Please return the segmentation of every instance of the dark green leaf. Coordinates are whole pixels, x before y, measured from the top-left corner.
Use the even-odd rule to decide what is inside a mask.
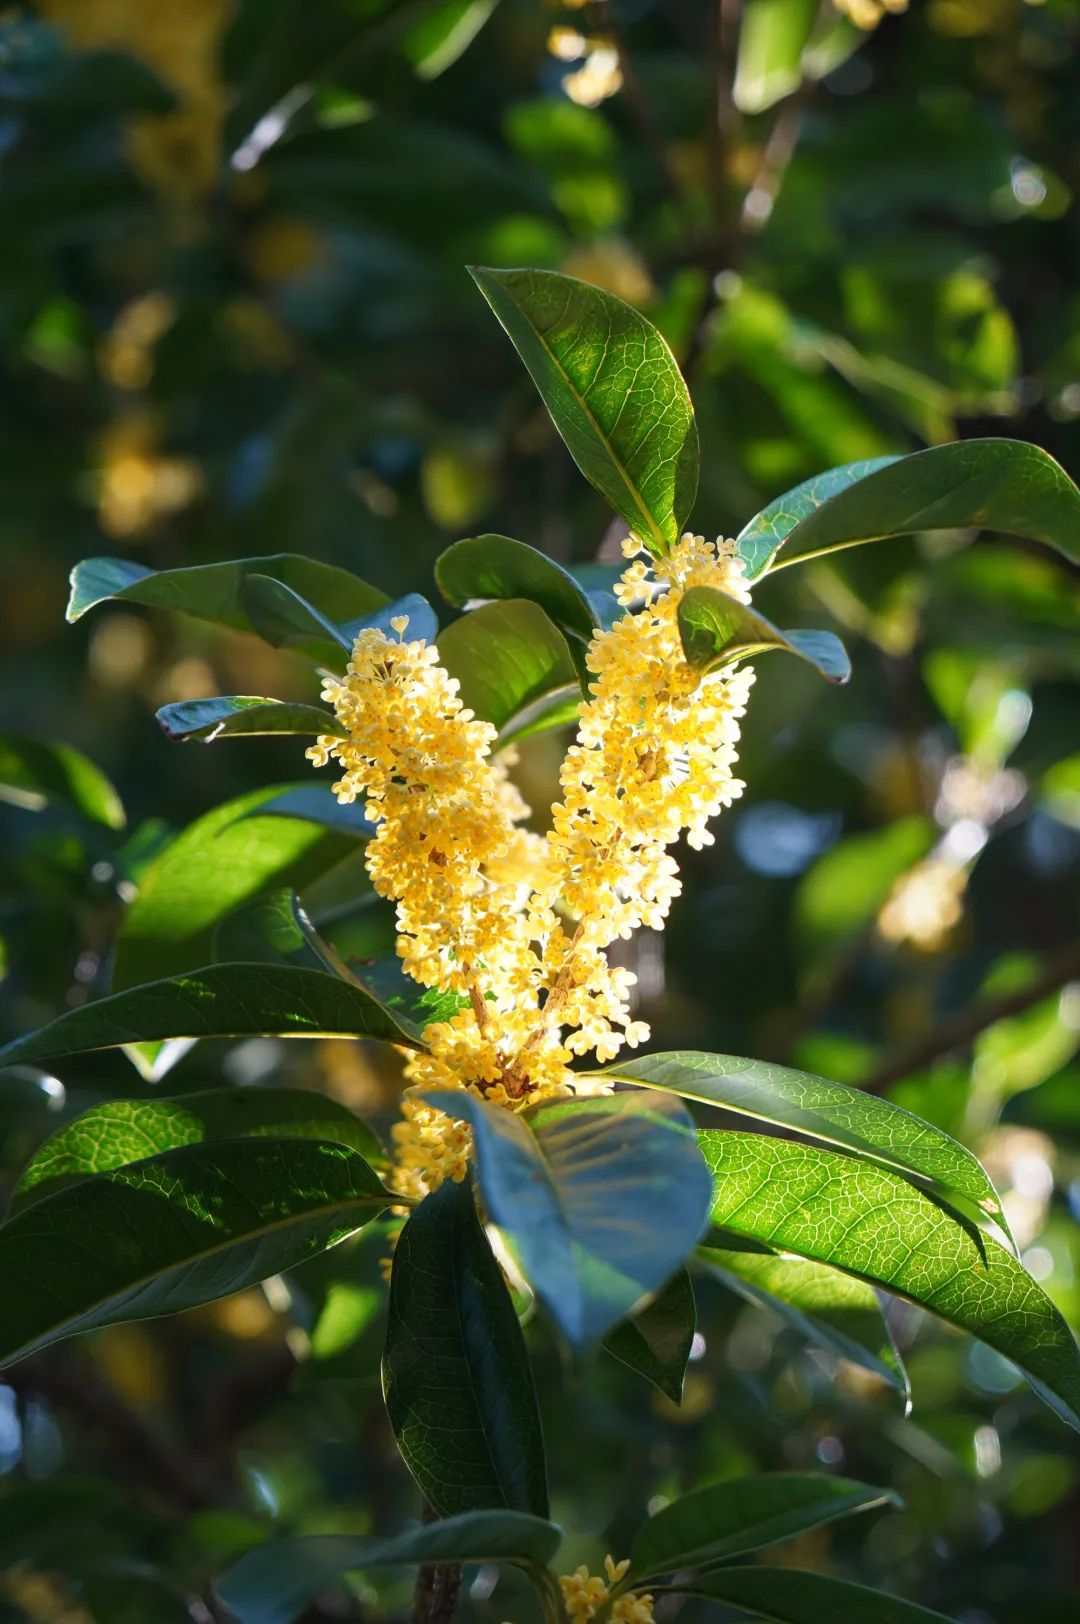
[[[1068,1423],[1080,1430],[1080,1351],[1060,1312],[1014,1257],[990,1237],[980,1235],[898,1175],[834,1152],[775,1139],[724,1131],[704,1131],[698,1136],[715,1181],[713,1224],[795,1255],[832,1265],[912,1301],[981,1340],[1016,1364],[1042,1398]]]
[[[780,5],[774,0],[744,0],[733,98],[740,111],[752,114],[764,111],[799,88],[802,78],[801,58],[818,14],[817,0],[788,0]]]
[[[771,1568],[754,1565],[723,1569],[676,1588],[778,1624],[859,1624],[951,1624],[943,1615],[891,1595],[821,1574],[788,1568]]]
[[[881,456],[848,463],[814,476],[773,500],[744,527],[737,539],[738,554],[744,561],[748,578],[753,579],[762,573],[775,553],[798,524],[812,514],[831,498],[867,476],[900,460],[897,456]]]
[[[345,736],[331,710],[303,704],[253,696],[221,696],[213,698],[171,703],[158,710],[157,719],[166,736],[174,740],[202,739],[209,742],[224,736],[287,734]]]
[[[899,1501],[891,1491],[820,1473],[785,1473],[780,1472],[726,1480],[692,1492],[667,1505],[644,1524],[633,1543],[630,1570],[622,1588],[643,1579],[690,1568],[709,1568],[726,1560],[793,1537],[843,1517]]]
[[[834,683],[845,683],[851,675],[850,661],[841,641],[831,632],[818,630],[780,631],[754,609],[711,587],[691,587],[680,600],[677,613],[680,636],[688,662],[704,672],[756,653],[777,649],[787,651],[812,665],[822,676]]]
[[[301,783],[294,786],[276,791],[269,800],[260,802],[248,816],[268,817],[273,816],[291,818],[350,834],[355,838],[367,840],[375,834],[375,825],[368,821],[358,803],[342,803],[327,783]]]
[[[254,1137],[301,1138],[344,1144],[360,1153],[369,1163],[385,1164],[387,1158],[372,1130],[343,1105],[320,1094],[300,1089],[246,1086],[239,1088],[195,1092],[178,1097],[111,1101],[91,1108],[57,1131],[41,1147],[21,1174],[12,1199],[12,1213],[81,1179],[189,1145]]]
[[[89,759],[71,746],[54,741],[48,742],[4,732],[0,737],[0,800],[28,810],[38,811],[51,806],[59,806],[114,829],[123,828],[125,821],[124,807],[111,783]]]
[[[501,535],[487,534],[457,542],[439,557],[435,569],[437,584],[449,603],[463,609],[468,603],[519,598],[538,604],[556,625],[588,641],[601,623],[587,592],[567,570],[531,546]]]
[[[347,571],[300,555],[277,554],[264,557],[155,572],[126,559],[92,558],[77,565],[73,571],[67,617],[72,622],[106,599],[117,599],[185,613],[244,631],[255,631],[243,602],[243,584],[252,575],[270,576],[300,594],[320,613],[336,622],[370,615],[388,603],[387,595]]]
[[[581,699],[577,673],[565,638],[539,606],[522,598],[492,603],[465,614],[440,634],[438,646],[441,665],[459,682],[461,698],[467,706],[506,735],[514,732],[533,707],[543,704],[549,709],[566,701],[575,704]]]
[[[676,1404],[681,1403],[685,1373],[696,1329],[696,1308],[692,1282],[685,1269],[680,1269],[656,1297],[636,1315],[614,1327],[604,1340],[605,1349],[627,1366],[643,1376]]]
[[[771,1309],[808,1340],[878,1376],[909,1399],[909,1389],[906,1372],[883,1315],[875,1290],[864,1282],[821,1264],[778,1255],[765,1247],[721,1247],[718,1233],[700,1254],[716,1277],[751,1303]]]
[[[0,1049],[0,1065],[175,1038],[243,1037],[264,1035],[286,1037],[371,1037],[415,1047],[421,1046],[421,1034],[402,1017],[396,1017],[358,986],[319,971],[254,963],[207,966],[172,978],[146,983],[75,1009]]]
[[[472,274],[531,374],[555,424],[583,473],[654,553],[664,554],[679,537],[693,504],[698,478],[698,437],[690,398],[669,346],[657,330],[630,304],[589,284],[550,271],[473,269]]]
[[[446,1182],[411,1215],[400,1236],[393,1263],[383,1377],[387,1412],[402,1456],[430,1504],[443,1516],[500,1507],[547,1517],[547,1492],[541,1423],[523,1334],[501,1271],[479,1223],[470,1183]]]
[[[181,832],[143,872],[137,897],[127,910],[117,940],[112,986],[118,990],[204,965],[212,959],[214,933],[222,918],[260,894],[287,886],[298,891],[356,851],[355,839],[343,831],[291,817],[261,815],[263,806],[281,795],[280,785],[255,791],[219,806]]]
[[[363,1157],[345,1146],[292,1137],[192,1145],[84,1180],[30,1205],[0,1228],[0,1290],[6,1303],[0,1357],[5,1363],[75,1333],[109,1324],[177,1312],[232,1293],[315,1255],[361,1227],[393,1201]]]
[[[1002,1206],[990,1179],[973,1154],[943,1131],[891,1102],[805,1072],[767,1062],[694,1051],[678,1051],[619,1062],[596,1074],[651,1088],[668,1089],[680,1095],[781,1126],[926,1180],[943,1193],[989,1216],[1008,1233]]]
[[[397,954],[370,960],[348,960],[348,973],[385,1007],[408,1024],[421,1029],[432,1022],[449,1020],[468,1005],[468,999],[445,989],[424,987],[405,973]]]
[[[517,1511],[484,1509],[423,1525],[389,1540],[342,1535],[311,1536],[271,1542],[245,1555],[219,1582],[219,1594],[242,1624],[289,1624],[317,1594],[335,1584],[345,1573],[398,1564],[505,1561],[545,1565],[554,1554],[561,1540],[561,1530],[546,1520]]]
[[[778,567],[865,542],[939,529],[970,528],[1014,535],[1044,542],[1074,561],[1080,561],[1080,491],[1048,453],[1026,442],[997,438],[958,442],[929,448],[892,462],[841,488],[771,544],[767,534],[743,532],[738,545],[752,578],[770,566],[782,542],[786,552]]]
[[[632,1093],[568,1101],[538,1108],[528,1118],[458,1092],[432,1092],[422,1096],[454,1118],[468,1122],[474,1130],[479,1184],[488,1215],[502,1230],[524,1273],[570,1341],[579,1347],[596,1341],[669,1279],[700,1236],[709,1205],[708,1182],[685,1109],[669,1095]]]
[[[318,970],[338,970],[331,949],[324,954],[320,941],[292,891],[285,889],[262,895],[229,915],[219,925],[215,934],[215,961],[220,963],[239,962],[289,965]]]
[[[245,579],[241,593],[243,607],[256,634],[273,646],[305,653],[337,669],[343,669],[352,648],[352,641],[333,620],[323,614],[292,588],[268,576],[252,573]]]

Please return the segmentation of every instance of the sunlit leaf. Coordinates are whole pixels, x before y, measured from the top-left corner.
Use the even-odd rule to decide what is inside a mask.
[[[523,359],[558,429],[582,472],[653,552],[664,554],[678,538],[693,504],[698,479],[698,441],[691,400],[669,347],[657,330],[632,305],[591,285],[550,271],[473,269],[472,275]]]
[[[459,541],[444,552],[436,563],[436,580],[445,598],[460,609],[469,603],[520,598],[538,604],[555,624],[587,641],[601,624],[589,595],[569,571],[531,546],[501,535],[487,534]]]
[[[979,1234],[898,1175],[838,1153],[786,1141],[726,1131],[703,1131],[698,1137],[716,1183],[712,1219],[716,1226],[802,1257],[832,1265],[923,1306],[942,1319],[982,1340],[1017,1365],[1039,1395],[1070,1425],[1080,1430],[1080,1350],[1059,1311],[1017,1260],[990,1237]]]
[[[744,0],[733,97],[737,108],[746,113],[760,113],[799,88],[802,77],[801,58],[819,11],[815,0],[750,0]]]
[[[691,587],[680,600],[677,612],[680,636],[687,661],[696,668],[708,672],[736,660],[774,649],[789,652],[808,663],[830,682],[845,683],[851,675],[851,664],[843,645],[833,633],[816,629],[780,631],[756,610],[709,586]]]
[[[211,698],[171,703],[158,710],[157,719],[166,736],[175,740],[201,739],[210,742],[220,737],[286,734],[345,736],[332,711],[324,708],[254,696],[222,696]]]
[[[522,598],[488,604],[464,615],[440,634],[438,648],[441,665],[459,682],[461,698],[478,716],[492,723],[506,740],[536,708],[561,716],[567,702],[576,706],[581,696],[578,676],[565,638],[540,607]]]
[[[307,1138],[347,1145],[374,1165],[385,1164],[386,1156],[371,1129],[344,1106],[326,1096],[306,1090],[250,1086],[185,1094],[174,1099],[115,1100],[90,1108],[47,1139],[24,1169],[12,1198],[12,1213],[81,1179],[189,1145],[255,1137]]]
[[[362,1156],[343,1145],[293,1137],[187,1146],[86,1179],[31,1204],[0,1227],[0,1286],[6,1303],[0,1357],[6,1363],[70,1335],[107,1324],[177,1312],[219,1298],[305,1260],[363,1226],[393,1200]]]
[[[1007,1229],[1001,1202],[988,1175],[972,1152],[933,1125],[883,1099],[809,1073],[767,1062],[695,1051],[677,1051],[618,1062],[598,1074],[650,1088],[670,1089],[673,1093],[781,1126],[921,1178],[953,1200],[959,1199]]]

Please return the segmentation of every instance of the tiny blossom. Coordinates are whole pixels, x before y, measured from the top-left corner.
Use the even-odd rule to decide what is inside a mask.
[[[629,563],[615,591],[625,612],[611,628],[594,634],[587,653],[591,696],[581,707],[578,736],[566,755],[550,831],[544,837],[525,827],[531,813],[509,775],[514,753],[492,757],[497,732],[465,707],[434,646],[406,638],[408,617],[392,618],[393,639],[375,627],[360,631],[344,678],[326,678],[324,689],[343,734],[321,736],[307,754],[319,767],[335,759],[342,769],[333,790],[344,803],[361,800],[376,829],[365,858],[376,890],[397,905],[398,956],[414,981],[459,996],[459,1011],[425,1028],[426,1051],[409,1058],[401,1120],[394,1128],[397,1190],[414,1198],[467,1173],[470,1130],[418,1096],[420,1090],[459,1089],[512,1110],[607,1085],[572,1073],[573,1059],[593,1054],[600,1065],[649,1038],[648,1026],[630,1016],[634,974],[608,961],[606,948],[643,925],[660,929],[679,890],[678,867],[669,849],[684,833],[694,848],[711,842],[707,821],[743,790],[732,769],[753,671],[744,668],[703,675],[686,662],[678,632],[677,606],[690,586],[710,585],[745,603],[749,595],[733,545],[686,534],[664,560],[648,565],[633,537],[625,548]]]
[[[606,1579],[591,1575],[583,1563],[571,1574],[560,1578],[559,1582],[570,1624],[588,1624],[610,1600],[612,1591],[624,1577],[630,1566],[628,1558],[616,1563],[609,1554],[604,1563]],[[653,1599],[652,1594],[628,1594],[615,1599],[608,1616],[617,1624],[654,1624]]]

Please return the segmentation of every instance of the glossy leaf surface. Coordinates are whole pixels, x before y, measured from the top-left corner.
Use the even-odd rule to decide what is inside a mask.
[[[512,731],[516,721],[535,707],[569,697],[575,705],[580,698],[577,674],[566,639],[539,606],[522,598],[491,603],[465,614],[440,634],[438,646],[441,665],[459,682],[462,701],[480,717],[492,723],[502,734]]]
[[[539,605],[554,624],[588,640],[601,623],[588,594],[570,572],[538,550],[522,542],[501,535],[487,534],[459,541],[442,554],[436,565],[436,580],[447,601],[462,609],[471,601],[526,599]]]
[[[715,1181],[713,1224],[782,1251],[837,1267],[912,1301],[981,1340],[1015,1363],[1042,1398],[1068,1423],[1080,1430],[1080,1351],[1064,1319],[1040,1287],[1005,1248],[960,1221],[897,1174],[830,1151],[741,1133],[704,1131],[698,1136]]]
[[[578,1347],[593,1343],[629,1314],[642,1298],[663,1286],[699,1238],[708,1210],[707,1180],[686,1110],[669,1095],[634,1093],[565,1102],[538,1108],[528,1118],[456,1092],[431,1092],[422,1097],[474,1129],[479,1184],[488,1216],[502,1230],[524,1273],[570,1341]]]
[[[167,738],[180,741],[197,739],[211,742],[219,737],[285,734],[344,736],[332,711],[315,706],[260,697],[234,695],[172,703],[162,707],[155,715]]]
[[[786,1567],[772,1568],[754,1565],[721,1569],[678,1588],[775,1624],[862,1624],[951,1624],[944,1616],[898,1597],[825,1575]]]
[[[191,1145],[89,1178],[30,1205],[0,1228],[0,1284],[6,1303],[0,1357],[5,1363],[70,1335],[107,1324],[177,1312],[226,1295],[301,1262],[360,1228],[393,1200],[362,1156],[343,1145],[293,1138]]]
[[[737,659],[772,650],[781,650],[804,660],[830,682],[843,684],[850,679],[851,664],[843,645],[832,632],[819,630],[780,631],[758,612],[711,587],[691,587],[681,599],[677,613],[681,641],[689,664],[707,672]]]
[[[653,552],[662,554],[679,538],[692,507],[698,478],[698,437],[688,391],[665,339],[632,305],[587,283],[548,271],[475,269],[471,272],[532,376],[556,426],[584,475]]]
[[[470,1183],[447,1181],[411,1215],[398,1241],[393,1262],[383,1380],[387,1411],[401,1454],[428,1501],[443,1516],[498,1507],[547,1516],[545,1459],[538,1407],[523,1336],[506,1284],[479,1222]]]

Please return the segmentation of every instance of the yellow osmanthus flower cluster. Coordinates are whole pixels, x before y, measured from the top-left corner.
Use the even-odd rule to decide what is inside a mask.
[[[968,881],[967,867],[945,856],[932,854],[898,877],[879,913],[877,923],[878,932],[885,941],[897,945],[906,942],[921,952],[932,953],[941,951],[963,916],[964,897]]]
[[[660,929],[681,884],[670,848],[685,832],[695,848],[711,842],[707,820],[742,792],[732,768],[753,671],[726,669],[704,677],[685,661],[677,624],[677,605],[690,585],[711,585],[745,601],[748,596],[733,546],[687,535],[651,571],[641,559],[629,564],[616,591],[625,612],[610,630],[596,632],[587,651],[591,698],[581,706],[578,736],[566,755],[550,831],[542,837],[522,827],[530,812],[507,775],[508,755],[492,760],[496,731],[465,708],[434,647],[405,637],[407,619],[393,620],[394,637],[370,627],[359,634],[345,678],[327,678],[323,692],[346,736],[322,736],[308,753],[317,766],[336,758],[343,770],[334,792],[347,803],[361,798],[378,831],[368,846],[367,863],[377,891],[397,904],[398,950],[405,971],[420,984],[459,995],[459,1012],[425,1028],[428,1050],[411,1058],[405,1075],[417,1089],[461,1089],[514,1110],[598,1085],[574,1077],[572,1060],[592,1053],[601,1064],[648,1038],[648,1028],[630,1014],[633,973],[609,963],[604,949],[642,925]],[[468,1129],[420,1099],[406,1097],[395,1133],[399,1190],[415,1197],[465,1173],[471,1141]],[[628,557],[641,550],[631,538]]]
[[[876,27],[887,14],[899,14],[908,10],[909,0],[833,0],[836,9],[849,17],[856,26],[865,30],[870,30]]]
[[[609,1554],[604,1563],[606,1579],[591,1575],[583,1563],[570,1575],[561,1577],[559,1582],[570,1624],[588,1624],[609,1600],[612,1589],[622,1580],[629,1568],[629,1559],[616,1563]],[[653,1599],[650,1594],[628,1594],[615,1599],[608,1616],[617,1624],[654,1624]]]
[[[211,190],[220,162],[221,135],[226,101],[219,60],[222,39],[231,17],[230,0],[41,0],[42,15],[66,33],[76,50],[121,50],[147,66],[177,98],[177,107],[163,114],[141,114],[131,120],[126,134],[133,167],[147,184],[169,201],[183,206],[192,204]]]

